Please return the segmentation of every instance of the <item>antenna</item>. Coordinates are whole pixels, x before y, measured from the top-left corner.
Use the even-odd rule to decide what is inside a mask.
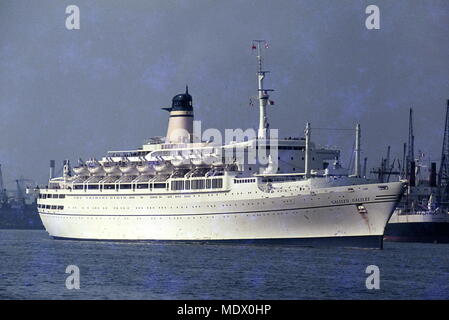
[[[262,57],[262,48],[268,49],[268,42],[265,40],[252,40],[252,49],[257,50],[258,72],[257,70],[258,82],[258,89],[259,111],[259,119],[258,138],[263,139],[267,138],[267,130],[269,125],[267,116],[266,112],[266,108],[267,104],[273,104],[269,99],[268,91],[274,91],[271,89],[265,89],[263,86],[263,81],[265,77],[266,73],[269,73],[269,71],[264,71],[262,67],[263,58]]]

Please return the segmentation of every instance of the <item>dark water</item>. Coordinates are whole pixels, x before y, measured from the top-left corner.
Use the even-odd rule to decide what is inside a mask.
[[[0,230],[0,299],[15,299],[449,299],[449,245],[429,244],[386,243],[384,251],[353,249],[324,249],[272,246],[250,246],[132,243],[59,241],[50,239],[45,231]],[[365,272],[367,265],[377,265],[380,269],[380,290],[368,290],[364,284],[367,276]],[[65,285],[67,264],[80,267],[80,290],[68,290]]]

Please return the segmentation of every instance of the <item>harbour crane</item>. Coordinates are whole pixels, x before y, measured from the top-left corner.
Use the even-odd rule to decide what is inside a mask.
[[[445,123],[444,134],[440,167],[438,177],[438,185],[441,191],[439,196],[440,198],[439,200],[440,204],[445,204],[446,206],[449,199],[449,99],[447,102],[447,106]]]

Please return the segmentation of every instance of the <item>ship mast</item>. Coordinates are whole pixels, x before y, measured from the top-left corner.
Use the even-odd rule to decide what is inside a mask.
[[[262,45],[264,48],[268,48],[267,40],[253,40],[252,50],[257,50],[258,72],[257,70],[258,82],[258,89],[259,111],[259,116],[258,139],[265,139],[267,136],[267,130],[269,125],[267,116],[266,111],[266,107],[269,102],[270,104],[268,92],[273,90],[264,88],[263,83],[265,76],[269,71],[264,71],[262,67],[263,58],[262,57]]]
[[[360,124],[357,124],[356,127],[356,136],[355,155],[355,161],[354,176],[359,178],[360,176],[361,178],[361,171],[360,167],[361,151],[360,147],[361,141],[360,143],[361,137],[361,135]]]

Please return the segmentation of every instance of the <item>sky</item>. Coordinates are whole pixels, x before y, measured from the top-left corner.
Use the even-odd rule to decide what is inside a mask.
[[[168,114],[160,108],[169,106],[173,96],[184,91],[186,83],[192,96],[196,119],[201,119],[203,128],[257,128],[258,110],[249,106],[249,98],[257,94],[256,59],[251,49],[251,39],[267,39],[269,47],[264,53],[265,69],[270,71],[265,84],[275,90],[270,97],[276,102],[268,111],[270,128],[279,128],[281,137],[302,135],[306,122],[311,122],[313,139],[316,143],[341,148],[344,162],[351,154],[354,138],[349,131],[314,130],[313,128],[354,128],[357,122],[361,124],[363,157],[368,157],[369,167],[377,166],[390,144],[394,156],[402,159],[402,144],[408,140],[408,109],[413,106],[415,117],[415,151],[421,150],[429,160],[440,160],[447,100],[449,96],[449,0],[316,0],[280,1],[132,0],[0,0],[0,158],[5,182],[9,185],[17,178],[30,178],[41,184],[47,183],[49,159],[55,159],[59,168],[65,158],[75,163],[80,158],[101,157],[108,150],[134,149],[142,145],[144,139],[165,134]],[[376,4],[380,10],[380,30],[368,30],[365,25],[367,5]],[[76,4],[80,10],[80,30],[66,29],[66,8]]]

